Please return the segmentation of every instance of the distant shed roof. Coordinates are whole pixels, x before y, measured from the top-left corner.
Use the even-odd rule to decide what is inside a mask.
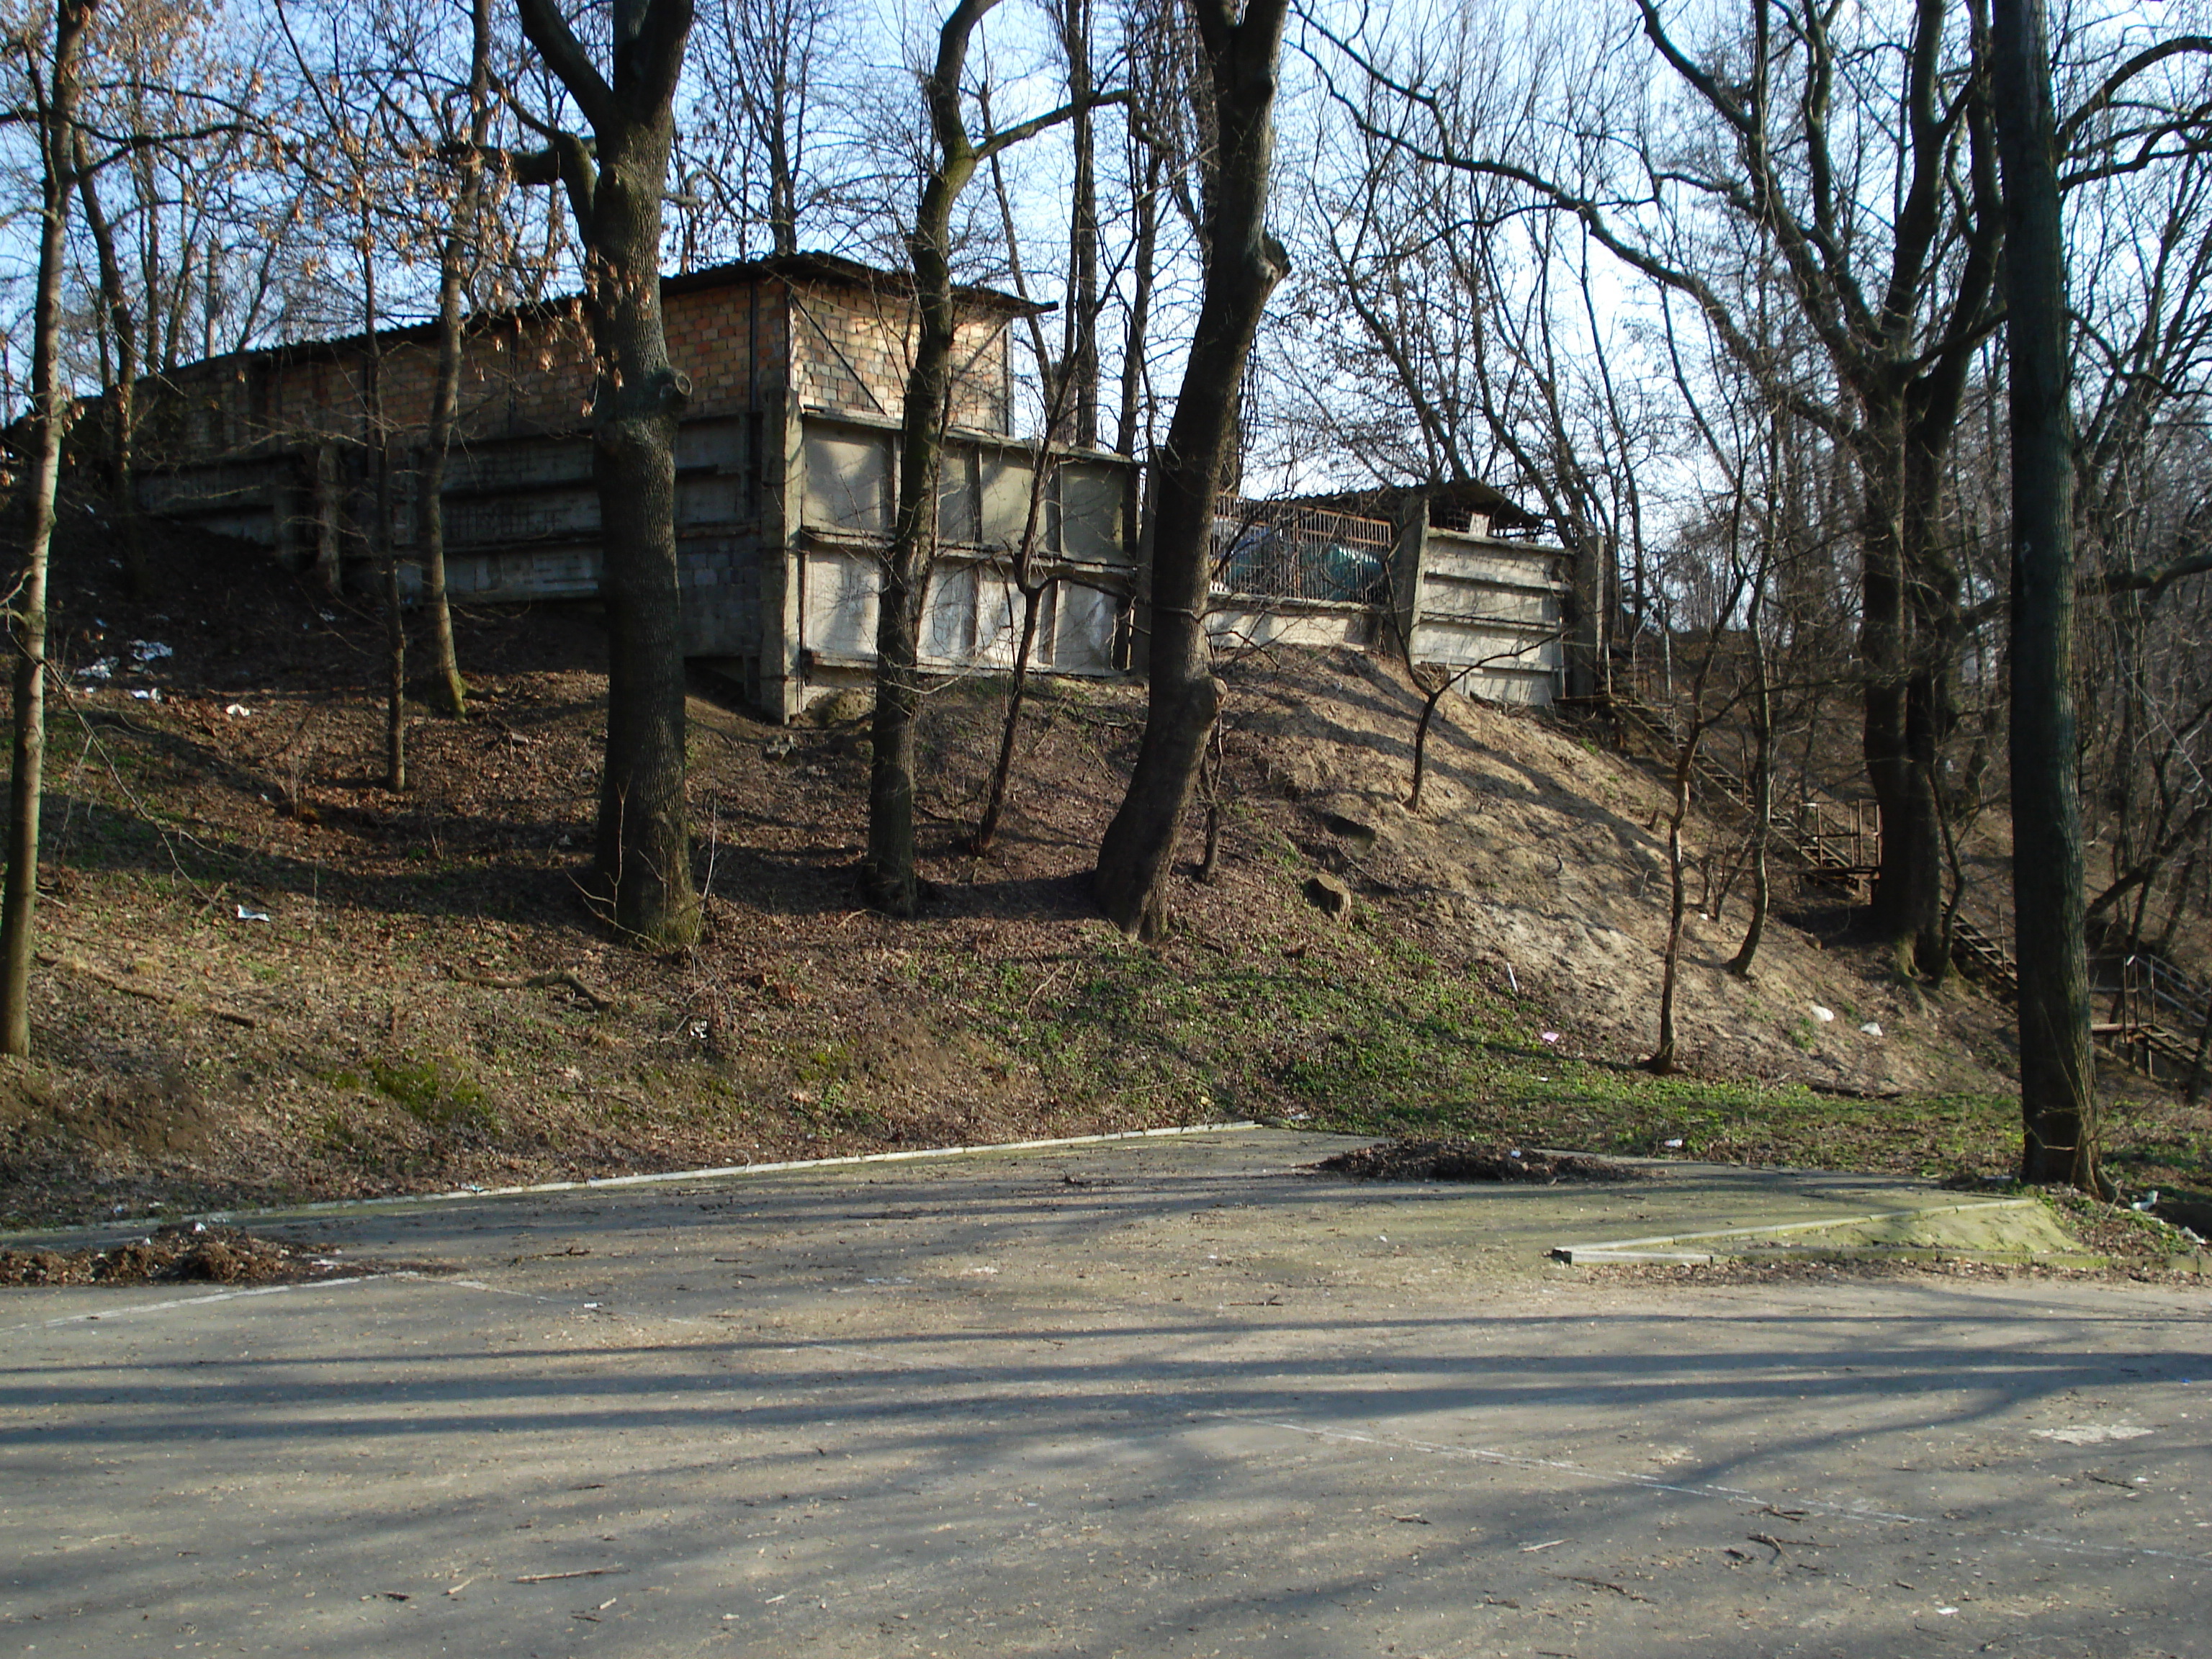
[[[802,252],[744,261],[730,262],[663,279],[663,293],[686,293],[768,277],[835,282],[903,296],[910,290],[911,276],[908,272],[876,267],[840,255],[818,252]],[[1001,311],[1010,315],[1040,315],[1056,307],[981,285],[959,285],[954,289],[957,298],[978,308]]]
[[[1425,495],[1429,503],[1430,523],[1442,529],[1464,528],[1474,514],[1484,514],[1496,531],[1537,530],[1547,522],[1543,515],[1528,513],[1495,488],[1478,480],[1424,485],[1388,486],[1299,498],[1298,504],[1370,517],[1395,519],[1407,500]]]
[[[911,290],[908,273],[878,268],[828,252],[802,252],[722,264],[661,278],[662,295],[692,294],[723,287],[740,288],[763,280],[814,281],[860,288],[891,297],[903,297]],[[275,357],[296,362],[355,351],[368,343],[367,332],[290,342],[218,356],[194,367]],[[580,295],[565,295],[472,313],[464,325],[475,332],[507,322],[573,313],[584,303]],[[961,285],[955,288],[956,299],[969,306],[1012,317],[1043,314],[1056,307],[980,285]],[[426,322],[376,331],[376,337],[388,343],[435,341],[436,323]]]

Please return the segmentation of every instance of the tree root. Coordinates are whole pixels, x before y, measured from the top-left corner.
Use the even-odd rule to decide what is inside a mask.
[[[500,976],[476,974],[456,969],[448,970],[453,979],[465,983],[497,989],[548,988],[562,986],[573,990],[597,1011],[603,1011],[613,1006],[613,998],[591,987],[574,969],[564,969],[524,976]]]

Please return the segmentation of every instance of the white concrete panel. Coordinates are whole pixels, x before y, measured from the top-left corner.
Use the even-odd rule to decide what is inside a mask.
[[[1018,590],[1005,575],[985,566],[976,570],[977,596],[975,661],[997,666],[1011,666],[1018,644],[1023,605]]]
[[[1119,532],[1124,501],[1124,474],[1121,468],[1091,463],[1064,464],[1057,475],[1060,550],[1066,558],[1080,562],[1127,566],[1134,552]]]
[[[806,490],[804,522],[810,526],[856,533],[886,534],[890,527],[890,439],[889,434],[825,430],[810,424],[805,434]]]
[[[1565,562],[1567,556],[1560,549],[1489,541],[1448,532],[1431,530],[1426,542],[1425,565],[1430,574],[1519,586],[1565,587]]]
[[[1557,591],[1539,591],[1443,578],[1431,572],[1422,599],[1425,617],[1447,617],[1549,628],[1560,623],[1563,614],[1563,594]]]
[[[1019,547],[1027,520],[1033,471],[1024,452],[991,448],[978,453],[981,495],[980,542],[984,545],[1007,552]],[[1041,518],[1040,532],[1046,527]]]
[[[1376,629],[1376,613],[1364,606],[1310,605],[1280,606],[1226,606],[1210,611],[1206,618],[1207,630],[1218,646],[1231,649],[1244,647],[1281,645],[1311,647],[1365,647],[1372,642]]]
[[[1117,597],[1094,588],[1064,580],[1055,585],[1057,612],[1052,641],[1052,665],[1063,672],[1079,673],[1103,673],[1112,667],[1111,653],[1119,608]]]
[[[805,596],[803,647],[839,659],[873,659],[875,646],[880,573],[877,562],[871,556],[831,550],[810,550],[802,567]]]
[[[926,661],[964,665],[971,659],[976,633],[977,573],[974,565],[940,565],[933,575],[928,586],[921,632],[921,652]]]
[[[977,499],[976,459],[974,451],[948,445],[941,459],[938,533],[941,544],[972,546],[979,538],[979,506]]]

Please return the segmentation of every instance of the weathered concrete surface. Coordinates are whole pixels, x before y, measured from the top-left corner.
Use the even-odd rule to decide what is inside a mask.
[[[38,1655],[152,1653],[1455,1655],[2196,1655],[2212,1651],[2212,1360],[2203,1292],[2071,1283],[1822,1279],[1723,1290],[1601,1282],[1542,1260],[1553,1244],[1956,1201],[1872,1182],[1679,1170],[1631,1188],[1361,1188],[1291,1171],[1335,1142],[1258,1133],[319,1217],[311,1231],[350,1250],[453,1261],[460,1273],[254,1293],[14,1292],[0,1304],[0,1642]]]
[[[2034,1197],[1977,1197],[1942,1201],[1923,1188],[1894,1195],[1910,1200],[1894,1208],[1837,1219],[1695,1231],[1681,1234],[1573,1243],[1555,1248],[1555,1259],[1577,1267],[1661,1262],[1713,1263],[1786,1254],[1854,1261],[1969,1261],[2101,1268],[2111,1265],[2109,1257],[2089,1251],[2068,1234],[2047,1204]],[[2194,1251],[2176,1264],[2201,1270],[2203,1264]]]

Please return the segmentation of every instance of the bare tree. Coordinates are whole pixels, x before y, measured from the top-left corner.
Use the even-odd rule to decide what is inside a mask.
[[[143,598],[151,591],[151,576],[146,562],[143,526],[137,506],[134,447],[138,412],[139,337],[112,225],[102,204],[96,173],[81,127],[72,134],[73,159],[82,211],[94,245],[99,285],[102,342],[112,364],[103,363],[102,383],[110,389],[105,433],[110,502],[118,519],[126,575],[135,596]]]
[[[0,902],[0,1053],[27,1057],[31,1048],[28,990],[34,938],[43,787],[47,575],[68,400],[60,376],[62,313],[70,204],[76,188],[76,144],[82,48],[96,0],[58,0],[48,27],[15,41],[40,155],[39,258],[33,323],[28,526],[21,570],[9,608],[10,635],[15,655],[12,678],[13,740],[7,870]]]
[[[1133,457],[1150,441],[1147,417],[1152,407],[1149,376],[1154,307],[1163,252],[1163,222],[1196,159],[1190,131],[1197,106],[1204,102],[1195,85],[1193,36],[1182,10],[1170,0],[1126,0],[1118,21],[1120,56],[1127,66],[1130,95],[1122,159],[1127,178],[1130,240],[1126,267],[1129,285],[1122,332],[1114,448]],[[1140,521],[1140,475],[1132,470],[1126,521],[1133,526]]]
[[[896,505],[879,595],[866,885],[871,903],[894,915],[911,916],[921,902],[915,843],[915,728],[921,698],[920,629],[931,562],[936,550],[944,437],[955,389],[954,349],[960,319],[953,276],[953,210],[977,170],[1012,147],[1075,116],[1074,102],[1002,128],[988,125],[980,138],[969,132],[964,82],[976,30],[999,0],[960,0],[940,27],[936,57],[921,80],[932,148],[906,249],[914,282],[915,333],[902,404]],[[1100,101],[1095,93],[1085,94],[1085,109]]]
[[[127,580],[141,598],[152,592],[155,574],[149,565],[137,491],[144,377],[174,365],[163,350],[164,324],[194,308],[225,344],[246,344],[276,322],[286,262],[295,254],[288,213],[292,187],[250,164],[265,152],[272,96],[266,84],[238,70],[239,38],[224,36],[201,6],[106,0],[88,25],[86,75],[73,143],[79,207],[88,248],[76,249],[76,264],[91,266],[90,328],[65,331],[61,350],[70,379],[95,380],[106,393],[97,409],[97,445]],[[188,239],[181,262],[164,256],[161,222],[172,211]],[[253,172],[264,188],[240,188],[238,171]],[[165,202],[156,185],[167,179],[175,199]],[[253,256],[234,244],[258,240]]]
[[[443,495],[459,409],[465,298],[471,264],[480,256],[479,236],[487,216],[488,173],[487,156],[493,115],[491,78],[492,36],[489,0],[469,0],[471,24],[464,130],[441,146],[453,171],[447,226],[440,241],[436,356],[426,453],[417,486],[418,538],[423,563],[425,599],[431,631],[433,702],[447,714],[459,719],[466,713],[466,687],[459,668],[447,588]]]
[[[1298,337],[1273,364],[1289,418],[1315,426],[1328,450],[1377,483],[1495,483],[1533,503],[1574,557],[1569,692],[1587,696],[1608,686],[1616,609],[1626,606],[1626,636],[1634,645],[1657,601],[1645,541],[1644,477],[1672,435],[1648,380],[1628,368],[1643,355],[1632,326],[1600,313],[1589,235],[1549,215],[1527,213],[1516,186],[1409,154],[1382,132],[1396,94],[1370,82],[1360,123],[1322,142],[1302,222],[1302,274],[1282,333]],[[1498,45],[1468,33],[1459,37],[1458,79],[1498,85],[1487,67]],[[1486,110],[1468,119],[1504,120],[1506,113]]]
[[[1826,352],[1842,399],[1830,402],[1770,374],[1769,395],[1850,449],[1860,471],[1865,757],[1885,827],[1874,921],[1905,967],[1942,974],[1940,816],[1935,797],[1937,752],[1950,728],[1960,582],[1937,519],[1938,469],[1974,354],[1993,325],[1997,222],[1994,160],[1978,31],[1958,32],[1944,0],[1918,4],[1894,37],[1888,13],[1782,12],[1753,0],[1747,28],[1683,45],[1654,0],[1638,0],[1642,37],[1680,93],[1679,130],[1658,128],[1622,111],[1622,154],[1563,155],[1558,171],[1505,155],[1495,133],[1468,129],[1453,94],[1417,64],[1410,76],[1376,72],[1403,97],[1407,118],[1387,126],[1363,113],[1364,129],[1451,166],[1522,186],[1536,202],[1575,216],[1595,241],[1650,281],[1692,300],[1740,368],[1756,374],[1766,366],[1730,295],[1705,264],[1689,215],[1735,216],[1772,236],[1807,325]],[[1896,211],[1880,213],[1843,183],[1878,169],[1896,179]],[[1856,72],[1861,53],[1894,49],[1906,69],[1895,82]]]
[[[383,606],[386,635],[386,787],[398,792],[409,787],[406,737],[407,629],[393,521],[396,428],[387,401],[387,366],[392,349],[384,283],[387,231],[411,231],[410,217],[398,205],[398,171],[405,167],[375,13],[329,16],[328,59],[312,58],[284,0],[274,10],[292,52],[307,124],[294,139],[293,155],[314,181],[310,198],[341,262],[337,283],[356,300],[362,337],[359,448],[368,475],[372,515],[366,538]],[[335,587],[339,572],[335,563],[327,574]]]
[[[301,244],[302,203],[312,180],[276,138],[285,103],[293,92],[269,14],[220,16],[203,0],[101,0],[94,46],[104,70],[87,82],[81,123],[101,204],[116,246],[118,275],[131,299],[139,376],[159,376],[188,361],[256,345],[278,334],[312,329],[314,252]],[[93,343],[114,362],[119,316],[110,300],[95,319]]]
[[[2089,162],[2123,161],[2134,118],[2096,124],[2099,147],[2069,164],[2081,179],[2064,198],[2069,270],[2069,342],[2075,416],[2074,532],[2080,609],[2077,666],[2080,701],[2101,713],[2081,734],[2084,840],[2102,855],[2086,919],[2093,939],[2123,957],[2147,945],[2154,890],[2164,883],[2167,924],[2154,931],[2168,945],[2212,824],[2212,774],[2207,771],[2212,678],[2199,664],[2206,599],[2191,578],[2206,569],[2205,531],[2212,523],[2212,463],[2203,437],[2212,328],[2212,151],[2186,152],[2158,169],[2119,171]],[[2172,107],[2212,96],[2203,70],[2179,58],[2166,64],[2172,78],[2143,107]]]
[[[659,261],[665,183],[675,127],[673,101],[692,17],[690,0],[618,0],[613,10],[611,75],[603,76],[552,0],[517,0],[525,33],[592,128],[592,143],[565,134],[552,147],[586,248],[586,299],[595,347],[593,470],[601,506],[602,586],[610,632],[609,713],[597,841],[597,871],[609,889],[615,926],[641,942],[673,945],[694,940],[701,927],[685,811],[685,690],[674,526],[676,424],[690,388],[669,363],[660,305]]]
[[[1059,576],[1054,561],[1046,556],[1043,543],[1046,509],[1059,468],[1053,435],[1060,431],[1083,368],[1076,354],[1065,351],[1056,362],[1048,350],[1041,319],[1042,308],[1030,303],[1026,319],[1042,392],[1042,434],[1031,452],[1030,484],[1023,527],[1012,549],[1006,550],[1000,565],[1022,607],[998,752],[969,848],[976,857],[988,856],[994,848],[1009,793],[1044,599]],[[1018,296],[1030,301],[1014,210],[1005,177],[1002,152],[990,161],[1010,276]],[[1085,232],[1079,214],[1070,234],[1079,250]]]
[[[1054,22],[1066,76],[1073,150],[1070,199],[1070,266],[1067,301],[1063,309],[1065,349],[1073,389],[1072,441],[1079,447],[1094,447],[1098,444],[1101,371],[1097,324],[1100,307],[1100,241],[1091,0],[1054,0]]]
[[[1679,1069],[1674,1012],[1687,906],[1683,836],[1702,747],[1714,725],[1740,699],[1741,687],[1724,684],[1718,690],[1719,708],[1713,708],[1708,696],[1725,638],[1743,612],[1747,597],[1765,589],[1772,544],[1753,526],[1750,552],[1746,550],[1747,520],[1753,510],[1752,479],[1740,446],[1726,442],[1698,406],[1676,359],[1676,380],[1711,454],[1731,481],[1717,526],[1723,585],[1712,599],[1711,615],[1688,688],[1686,714],[1676,732],[1670,769],[1670,803],[1668,815],[1668,925],[1663,953],[1656,1047],[1644,1068],[1662,1076]]]
[[[708,0],[700,9],[693,58],[697,84],[680,144],[684,190],[683,259],[687,267],[724,245],[743,257],[762,251],[757,240],[764,231],[768,253],[797,253],[807,214],[833,187],[821,170],[824,94],[834,89],[834,59],[850,45],[848,22],[837,0]]]
[[[1267,301],[1287,269],[1287,252],[1267,228],[1274,152],[1274,119],[1286,0],[1192,0],[1206,70],[1215,149],[1206,172],[1202,225],[1204,292],[1172,422],[1155,468],[1148,705],[1139,755],[1125,798],[1102,840],[1094,888],[1107,916],[1125,933],[1151,939],[1163,936],[1170,921],[1166,878],[1221,701],[1222,686],[1212,674],[1205,616],[1217,499],[1230,453],[1243,373]]]

